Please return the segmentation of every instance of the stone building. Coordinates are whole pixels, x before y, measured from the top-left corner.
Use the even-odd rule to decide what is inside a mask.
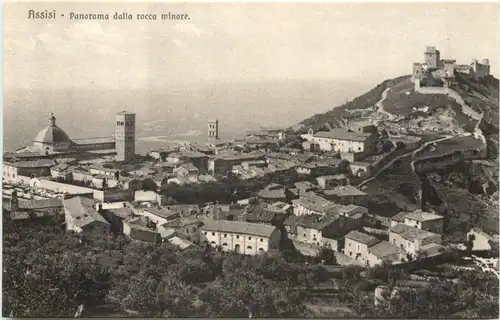
[[[243,254],[250,255],[255,255],[259,253],[278,249],[280,238],[280,231],[275,227],[267,225],[236,221],[217,220],[207,220],[201,228],[200,241],[207,243],[214,247],[219,247],[224,251],[232,251]]]

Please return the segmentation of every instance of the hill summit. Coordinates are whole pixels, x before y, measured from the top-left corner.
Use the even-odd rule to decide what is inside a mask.
[[[295,127],[301,132],[306,132],[310,127],[315,131],[326,128],[347,128],[350,124],[361,123],[367,123],[376,124],[381,128],[395,133],[424,135],[440,133],[445,134],[456,134],[466,132],[472,132],[484,113],[484,126],[489,127],[489,132],[498,132],[498,99],[499,95],[498,86],[498,80],[491,75],[477,80],[471,76],[463,74],[457,74],[445,93],[445,87],[431,87],[429,91],[418,90],[410,75],[400,77],[384,81],[366,93],[325,113],[315,115],[302,121]]]
[[[436,141],[411,156],[399,160],[376,177],[362,184],[362,190],[370,195],[370,210],[375,210],[380,203],[390,202],[392,207],[385,206],[378,214],[389,216],[408,209],[414,208],[418,197],[437,213],[446,217],[449,231],[446,238],[450,241],[461,241],[471,227],[479,227],[494,234],[498,234],[498,184],[499,80],[489,74],[489,62],[484,58],[481,63],[474,59],[469,65],[456,64],[455,60],[441,60],[439,50],[429,46],[424,53],[424,63],[417,62],[413,64],[413,73],[384,81],[366,93],[325,113],[312,115],[292,128],[295,132],[308,134],[342,128],[346,130],[373,124],[378,127],[379,137],[386,135],[392,138],[413,136]],[[474,153],[479,144],[487,151],[481,155]],[[435,137],[446,137],[439,140]],[[471,156],[463,156],[470,152]]]

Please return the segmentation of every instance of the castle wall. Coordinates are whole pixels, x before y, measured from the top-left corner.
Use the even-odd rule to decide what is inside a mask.
[[[473,61],[472,66],[476,78],[483,78],[490,75],[490,66],[486,64],[479,63],[478,61]]]
[[[452,89],[448,87],[426,87],[418,85],[418,87],[416,82],[415,85],[415,91],[422,94],[442,94],[447,95],[453,99],[459,104],[460,104],[464,113],[475,120],[480,120],[482,116],[474,110],[467,105],[463,99],[457,92]]]

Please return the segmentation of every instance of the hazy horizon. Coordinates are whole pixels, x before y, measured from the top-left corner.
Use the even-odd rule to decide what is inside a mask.
[[[343,81],[292,81],[254,83],[221,83],[184,87],[180,90],[170,88],[159,91],[146,89],[122,90],[95,89],[91,91],[84,89],[35,90],[19,89],[12,89],[4,91],[4,102],[11,106],[4,109],[4,150],[11,150],[32,144],[32,140],[39,131],[48,125],[50,113],[55,113],[57,125],[67,132],[71,138],[77,138],[110,136],[114,127],[114,114],[122,110],[136,112],[137,122],[138,149],[144,150],[153,147],[160,146],[162,142],[144,141],[145,137],[170,136],[174,139],[199,140],[206,137],[206,122],[208,118],[219,118],[221,138],[232,138],[242,134],[246,131],[272,126],[285,127],[291,126],[316,113],[327,111],[377,85]]]
[[[460,64],[468,64],[474,58],[489,58],[492,74],[499,77],[498,29],[499,25],[498,3],[224,3],[92,2],[7,2],[4,8],[4,148],[8,149],[30,144],[35,134],[44,127],[51,112],[55,113],[60,126],[73,138],[107,135],[115,112],[126,109],[138,113],[138,134],[151,136],[205,132],[206,117],[220,118],[222,131],[239,133],[262,126],[290,126],[317,113],[326,111],[369,90],[384,80],[412,73],[412,63],[422,61],[426,46],[436,46],[444,59],[453,58]],[[189,15],[189,20],[72,20],[68,18],[70,12],[81,13],[180,13]],[[27,12],[31,11],[57,10],[57,18],[50,20],[29,20]],[[162,119],[164,124],[149,127],[146,123]]]

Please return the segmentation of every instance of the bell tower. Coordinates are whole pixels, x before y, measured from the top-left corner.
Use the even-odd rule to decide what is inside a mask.
[[[208,123],[208,138],[212,140],[218,140],[219,138],[219,123],[217,119],[213,119],[215,120],[209,120]]]
[[[116,160],[122,162],[132,162],[135,158],[135,113],[125,112],[127,111],[123,111],[116,114],[115,142],[116,154]]]

